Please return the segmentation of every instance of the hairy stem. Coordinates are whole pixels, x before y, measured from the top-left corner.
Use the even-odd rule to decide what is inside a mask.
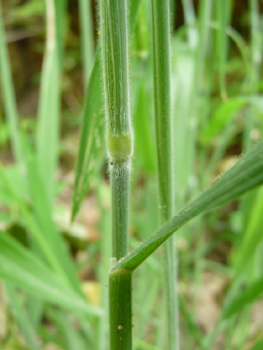
[[[110,316],[110,336],[111,350],[132,350],[132,320],[131,292],[132,278],[132,273],[128,270],[122,269],[115,273],[111,273],[109,280],[109,288],[110,302],[109,306]]]
[[[133,149],[129,101],[128,56],[127,13],[127,0],[100,0],[101,20],[102,59],[104,83],[106,115],[106,140],[110,166],[110,172],[112,199],[112,262],[119,260],[128,254],[128,227],[130,167],[130,161]],[[131,272],[122,270],[117,273],[110,274],[109,281],[110,340],[111,346],[111,350],[132,350],[131,314]]]

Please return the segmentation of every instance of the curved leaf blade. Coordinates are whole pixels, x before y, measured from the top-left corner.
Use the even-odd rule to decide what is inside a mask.
[[[125,268],[129,270],[134,270],[177,230],[186,223],[195,217],[201,214],[212,210],[240,196],[249,190],[263,183],[263,140],[254,147],[217,181],[169,221],[165,224],[151,237],[139,247],[118,263],[110,270],[113,271],[119,268]]]
[[[8,235],[0,231],[0,278],[33,294],[42,299],[60,306],[69,310],[77,311],[82,313],[101,314],[101,309],[90,307],[86,301],[63,281],[59,276],[54,273],[47,267],[38,258]]]
[[[249,350],[261,350],[263,347],[263,340],[262,340],[258,342]]]
[[[228,305],[223,313],[223,319],[226,319],[241,311],[245,306],[252,303],[258,299],[259,297],[263,292],[263,277],[261,277],[254,282],[250,285],[247,288],[244,292],[240,294],[233,300]]]

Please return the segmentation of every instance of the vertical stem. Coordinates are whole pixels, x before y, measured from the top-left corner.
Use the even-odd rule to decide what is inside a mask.
[[[45,0],[46,6],[46,29],[47,33],[46,38],[46,45],[41,74],[41,81],[37,121],[36,142],[38,165],[41,176],[45,179],[45,185],[50,208],[52,205],[55,193],[55,175],[58,161],[60,109],[60,71],[59,52],[57,38],[57,19],[56,4],[55,0]]]
[[[94,45],[93,28],[92,13],[91,4],[90,0],[79,0],[79,9],[80,23],[81,35],[82,49],[82,53],[84,65],[84,76],[85,90],[87,87],[94,60]]]
[[[215,48],[216,54],[218,61],[219,79],[220,83],[220,94],[223,101],[227,100],[226,74],[227,50],[228,52],[228,37],[226,34],[227,28],[231,19],[232,7],[232,1],[224,2],[217,0],[215,8],[216,10],[216,18],[220,29],[215,32],[216,38],[216,44],[217,44]]]
[[[169,0],[152,0],[153,26],[153,45],[154,69],[155,116],[156,126],[158,167],[159,187],[159,199],[161,211],[161,218],[163,223],[170,219],[174,211],[174,199],[173,172],[172,139],[171,99],[171,73],[170,50]],[[164,245],[163,251],[164,281],[167,321],[166,328],[167,330],[168,350],[179,350],[178,322],[177,320],[178,314],[178,309],[176,281],[176,255],[175,238],[171,237]]]
[[[182,0],[183,11],[184,13],[184,18],[187,25],[189,26],[188,31],[188,41],[191,48],[195,48],[197,44],[198,40],[198,35],[197,30],[194,26],[196,22],[196,18],[195,14],[194,5],[192,0]]]
[[[132,318],[131,292],[132,280],[132,275],[131,271],[122,269],[110,274],[109,283],[109,296],[110,330],[110,350],[132,350],[132,326],[131,322]]]
[[[112,262],[119,260],[128,254],[128,215],[129,209],[128,202],[129,198],[130,164],[133,148],[129,101],[128,55],[127,10],[127,0],[100,0],[101,21],[102,59],[103,69],[107,128],[106,135],[107,148],[110,164],[110,171],[112,198]],[[132,350],[131,321],[131,273],[123,269],[109,275],[109,298],[110,336],[111,350]]]
[[[252,79],[252,91],[257,93],[258,89],[258,82],[260,74],[262,59],[262,29],[261,18],[259,8],[259,0],[250,0],[249,3],[250,11],[251,33],[251,47],[252,61],[253,67],[251,81]]]
[[[8,53],[5,37],[3,20],[2,22],[1,7],[0,9],[0,73],[2,89],[3,100],[4,110],[5,112],[11,139],[13,154],[20,166],[20,169],[23,170],[24,166],[24,158],[22,150],[22,145],[21,138],[19,130],[19,119],[17,111],[15,93],[12,78],[10,63],[10,59]]]
[[[116,160],[112,161],[111,180],[112,204],[112,231],[113,235],[112,240],[112,257],[116,257],[117,261],[128,254],[128,209],[129,189],[130,171],[129,162],[126,160]]]

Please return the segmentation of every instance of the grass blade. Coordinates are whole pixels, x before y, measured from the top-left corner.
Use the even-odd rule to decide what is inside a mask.
[[[258,341],[252,348],[248,349],[250,350],[261,350],[263,347],[263,340]]]
[[[200,330],[196,324],[196,323],[192,316],[191,312],[188,311],[187,306],[185,302],[181,297],[179,300],[180,311],[182,312],[182,313],[186,323],[187,323],[189,330],[193,338],[194,338],[200,349],[205,350],[205,348],[203,340],[203,335]]]
[[[27,144],[24,142],[27,156],[27,163],[29,190],[31,196],[32,206],[34,209],[34,213],[31,213],[31,211],[25,203],[25,199],[20,197],[20,193],[16,193],[16,188],[7,176],[8,173],[0,165],[0,177],[7,191],[13,199],[14,202],[17,203],[24,221],[25,221],[36,241],[44,256],[50,265],[54,270],[59,275],[81,295],[83,295],[80,289],[80,285],[76,275],[76,271],[72,262],[65,244],[52,219],[51,209],[48,205],[47,195],[41,178],[35,157],[31,154]]]
[[[58,57],[60,68],[62,67],[64,55],[64,40],[66,28],[67,18],[67,12],[68,0],[54,0],[55,11],[56,13],[56,18],[55,22],[56,26],[56,43],[58,50]]]
[[[5,283],[5,287],[8,297],[10,306],[13,311],[18,324],[22,331],[28,343],[32,349],[33,350],[40,350],[41,348],[38,342],[35,331],[33,325],[26,312],[23,306],[19,296],[14,287],[8,283]]]
[[[55,189],[55,174],[57,167],[59,130],[60,86],[59,50],[57,39],[56,13],[55,2],[54,0],[46,0],[47,35],[46,42],[46,49],[41,77],[41,83],[39,107],[38,113],[37,134],[36,138],[37,144],[38,164],[42,178],[45,179],[45,184],[50,206],[52,205]]]
[[[81,35],[82,51],[84,70],[84,75],[85,91],[87,87],[94,61],[94,43],[93,24],[92,17],[91,0],[79,0],[79,11],[80,23]]]
[[[79,282],[77,278],[75,268],[69,254],[69,252],[61,235],[58,231],[53,221],[52,216],[51,208],[48,204],[48,200],[46,191],[36,163],[36,159],[32,158],[28,160],[28,174],[32,203],[37,221],[36,222],[40,229],[40,233],[45,243],[49,248],[49,250],[57,264],[58,267],[65,279],[76,291],[81,294]]]
[[[263,209],[263,193],[262,189],[257,193],[257,197],[253,199],[253,203],[248,203],[252,205],[249,206],[250,210],[248,214],[248,220],[243,239],[234,262],[235,262],[235,277],[239,276],[243,272],[244,272],[249,261],[250,257],[254,256],[255,251],[262,240],[262,229],[263,219],[262,215]]]
[[[160,246],[163,242],[188,221],[201,214],[215,209],[240,196],[246,192],[263,183],[263,140],[254,147],[217,181],[192,202],[182,210],[168,222],[163,226],[151,237],[139,247],[120,262],[118,262],[112,270],[113,271],[120,268],[125,268],[129,270],[133,270],[137,267]]]
[[[4,30],[1,13],[1,7],[0,10],[0,71],[3,95],[3,100],[6,116],[11,138],[14,155],[18,163],[22,166],[23,162],[23,158],[19,128],[19,120],[16,105],[16,101],[11,72],[10,61],[8,54],[7,47],[5,41]]]
[[[173,162],[174,158],[173,153],[174,148],[173,143],[171,105],[171,58],[170,35],[169,0],[152,0],[153,45],[154,86],[155,118],[157,153],[159,192],[159,206],[161,209],[161,220],[163,224],[172,217],[174,211],[175,201],[175,196],[173,172]],[[175,236],[173,236],[163,245],[163,261],[164,283],[166,314],[166,322],[165,327],[167,338],[167,348],[170,350],[178,350],[179,348],[178,306],[177,293],[176,251]]]
[[[69,350],[84,350],[87,348],[85,342],[84,337],[81,336],[80,332],[72,327],[72,322],[69,317],[62,312],[55,310],[56,311],[50,310],[48,313],[48,315],[56,325],[58,329],[58,333],[64,337],[66,341],[66,349]]]
[[[228,42],[229,40],[226,34],[226,30],[230,23],[232,11],[232,7],[233,3],[232,0],[225,3],[220,0],[216,0],[216,18],[219,25],[219,30],[214,34],[216,35],[215,42],[216,42],[215,46],[216,54],[218,58],[219,70],[220,88],[220,92],[222,100],[225,101],[227,98],[226,75],[226,69],[228,50]]]
[[[201,135],[201,139],[202,143],[206,144],[210,142],[217,136],[218,136],[225,126],[229,124],[229,123],[237,114],[247,103],[246,98],[240,97],[228,99],[225,103],[221,103],[208,123],[204,129]]]
[[[248,286],[246,290],[238,295],[235,299],[231,301],[225,309],[221,318],[226,319],[234,315],[239,312],[247,305],[252,303],[257,300],[262,293],[263,291],[263,277],[261,277],[254,282]]]
[[[0,232],[0,277],[9,282],[42,299],[63,307],[67,309],[84,313],[101,314],[99,309],[89,307],[88,303],[69,287],[55,274],[50,270],[35,256],[9,236],[5,232]]]
[[[251,48],[252,60],[253,66],[251,76],[252,91],[257,91],[258,89],[259,78],[261,69],[262,59],[262,24],[260,11],[259,9],[260,5],[258,0],[249,0],[250,13],[251,33]]]
[[[182,3],[184,14],[185,23],[189,26],[188,33],[188,41],[190,45],[191,48],[195,48],[198,41],[198,35],[197,28],[194,28],[195,22],[196,22],[196,18],[193,1],[191,0],[182,0]]]
[[[104,120],[102,112],[103,110],[103,98],[101,82],[102,80],[102,74],[100,58],[100,46],[97,50],[95,62],[91,75],[89,84],[86,95],[83,113],[83,120],[81,130],[80,140],[77,163],[76,167],[73,197],[72,218],[73,220],[76,215],[82,201],[85,197],[90,186],[91,179],[94,175],[96,169],[95,165],[99,155],[102,137],[102,132],[104,125]]]

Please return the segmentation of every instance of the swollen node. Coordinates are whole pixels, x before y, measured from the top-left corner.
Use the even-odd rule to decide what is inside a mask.
[[[132,133],[129,133],[125,134],[116,135],[108,134],[107,137],[107,148],[109,156],[112,159],[119,160],[123,160],[131,158],[133,151]]]

